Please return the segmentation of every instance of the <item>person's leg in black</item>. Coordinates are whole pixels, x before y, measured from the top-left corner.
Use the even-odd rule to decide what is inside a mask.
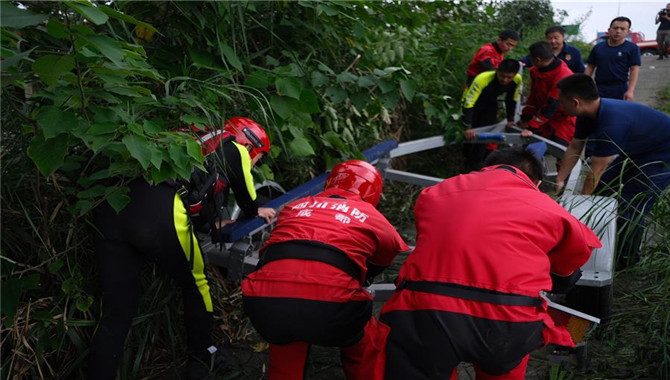
[[[452,342],[447,331],[448,327],[440,317],[441,312],[429,310],[393,311],[380,315],[380,321],[391,327],[386,343],[386,355],[385,380],[400,380],[411,379],[415,380],[442,379],[449,379],[460,360],[456,350],[456,342]]]
[[[617,268],[622,269],[636,264],[640,259],[640,250],[646,226],[646,218],[659,196],[670,184],[670,173],[663,162],[651,164],[645,164],[641,171],[636,169],[634,174],[624,178],[625,182],[619,198],[619,216],[617,220],[617,231],[618,255]]]
[[[102,240],[97,244],[96,255],[99,267],[102,298],[102,317],[93,340],[90,355],[89,370],[90,380],[115,379],[124,344],[131,324],[132,318],[136,313],[141,293],[141,286],[140,275],[144,260],[130,245],[124,242]]]
[[[481,100],[475,105],[474,109],[472,123],[473,128],[492,125],[497,123],[497,101],[492,101],[486,102]],[[476,171],[481,169],[486,156],[491,152],[487,149],[487,144],[473,143],[465,143],[463,148],[465,159],[466,172]]]
[[[222,359],[217,361],[217,366],[224,366],[222,352],[213,355],[217,348],[212,345],[213,309],[208,280],[206,275],[204,259],[197,240],[190,227],[188,216],[179,195],[173,194],[173,205],[168,209],[169,213],[156,219],[156,223],[162,226],[161,230],[166,231],[161,238],[160,243],[152,246],[149,255],[161,269],[165,270],[168,274],[181,287],[183,299],[184,321],[187,334],[187,343],[190,358],[187,367],[187,378],[205,378],[213,370],[223,370],[223,368],[213,368],[212,359],[216,356]]]

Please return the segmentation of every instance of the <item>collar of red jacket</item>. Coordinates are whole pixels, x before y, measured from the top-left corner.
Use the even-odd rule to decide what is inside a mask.
[[[336,197],[343,198],[349,200],[359,201],[363,202],[363,201],[360,195],[344,190],[337,188],[328,188],[315,196],[322,197]]]
[[[532,180],[521,170],[513,166],[505,164],[495,165],[482,168],[479,172],[486,172],[490,171],[495,170],[505,171],[517,177],[530,186],[539,191],[538,186],[534,184]]]

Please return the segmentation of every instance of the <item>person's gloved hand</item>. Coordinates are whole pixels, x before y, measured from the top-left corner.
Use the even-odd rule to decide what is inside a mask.
[[[581,277],[582,273],[581,269],[577,269],[576,271],[571,274],[566,276],[561,276],[550,272],[550,274],[552,281],[552,286],[551,293],[568,293],[576,284]]]

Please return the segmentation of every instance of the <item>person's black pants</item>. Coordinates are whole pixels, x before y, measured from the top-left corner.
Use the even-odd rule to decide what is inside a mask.
[[[487,144],[467,143],[463,145],[463,151],[465,159],[466,172],[477,171],[481,169],[485,159],[492,151],[488,146],[494,144]],[[498,107],[496,98],[493,101],[477,103],[474,109],[472,123],[473,128],[492,125],[498,123],[497,113]]]
[[[426,310],[397,310],[382,314],[380,320],[391,328],[386,347],[386,380],[425,379],[448,379],[460,361],[473,363],[489,375],[502,375],[512,370],[520,364],[525,356],[543,345],[542,331],[544,326],[543,321],[525,322],[513,322],[485,319],[457,313],[428,309]]]
[[[131,201],[118,215],[106,202],[97,210],[96,225],[102,235],[96,243],[96,255],[99,267],[102,298],[102,317],[94,338],[90,354],[90,379],[114,379],[132,319],[137,310],[141,294],[141,271],[146,261],[153,261],[173,279],[182,289],[184,306],[184,320],[188,336],[187,341],[190,354],[205,359],[206,350],[211,344],[212,316],[212,304],[202,256],[198,243],[191,231],[187,214],[183,204],[173,188],[167,185],[151,186],[142,180],[136,180],[131,185]]]
[[[611,196],[617,196],[618,202],[617,235],[617,266],[619,270],[637,263],[640,259],[640,250],[646,223],[645,218],[664,189],[670,186],[670,169],[665,162],[648,163],[639,168],[629,160],[624,159],[620,156],[613,161],[602,176],[595,193],[596,195]]]

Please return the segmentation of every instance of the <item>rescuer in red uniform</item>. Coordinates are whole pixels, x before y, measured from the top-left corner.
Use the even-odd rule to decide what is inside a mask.
[[[574,136],[576,117],[568,115],[558,103],[558,89],[557,85],[560,80],[573,74],[566,63],[554,56],[551,45],[545,41],[539,41],[529,47],[533,67],[530,69],[531,85],[530,93],[525,106],[522,111],[520,127],[524,129],[522,136],[529,136],[534,133],[567,147]]]
[[[596,235],[557,203],[538,189],[542,174],[542,166],[532,153],[519,149],[494,151],[486,160],[486,167],[480,171],[451,178],[422,191],[415,206],[417,241],[415,249],[402,266],[399,274],[396,292],[382,309],[380,320],[391,328],[386,347],[386,379],[447,379],[461,361],[474,363],[478,379],[523,379],[530,352],[550,342],[566,346],[574,346],[567,329],[555,327],[546,310],[546,304],[540,296],[542,290],[559,291],[558,285],[573,285],[581,275],[580,268],[589,258],[593,248],[602,246]]]
[[[520,38],[518,32],[511,30],[503,30],[499,35],[496,41],[484,45],[473,55],[472,59],[467,68],[467,76],[466,87],[469,86],[477,75],[485,71],[495,70],[503,59],[505,54],[515,48]]]
[[[372,315],[372,295],[362,287],[392,262],[397,254],[410,249],[393,227],[376,208],[382,191],[382,179],[375,167],[365,161],[351,160],[336,165],[326,180],[325,189],[321,194],[300,199],[284,207],[268,240],[260,252],[261,257],[256,271],[250,274],[242,283],[244,309],[259,334],[270,343],[269,380],[303,379],[309,344],[341,347],[343,369],[347,379],[367,380],[381,378],[384,364],[383,355],[384,341],[388,328],[379,325]]]

